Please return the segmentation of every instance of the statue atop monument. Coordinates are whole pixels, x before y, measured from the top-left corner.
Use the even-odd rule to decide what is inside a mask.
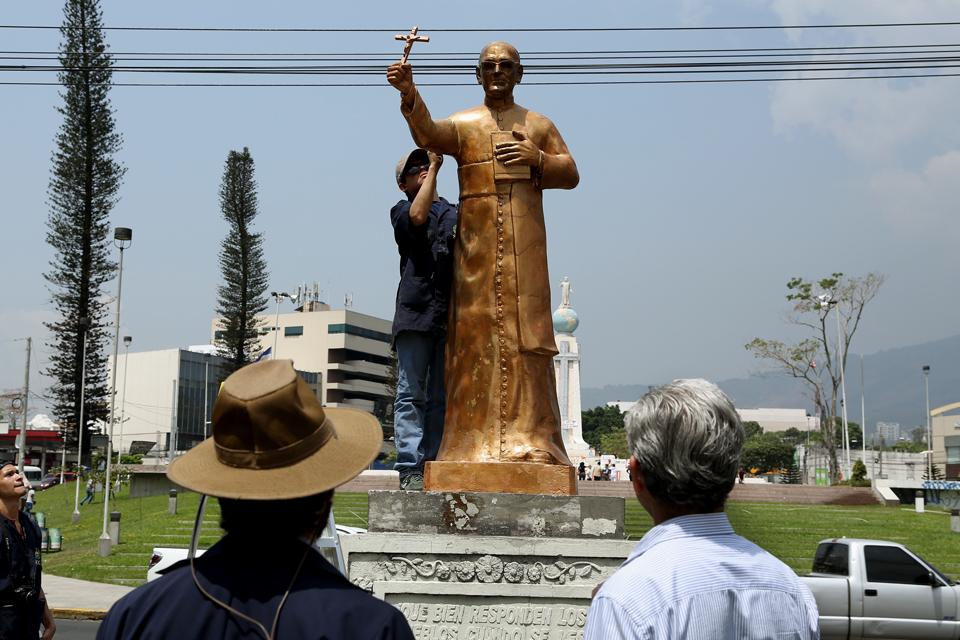
[[[401,109],[417,146],[454,157],[459,165],[460,205],[446,360],[447,406],[444,437],[437,461],[427,465],[424,488],[436,490],[462,490],[568,494],[576,492],[575,474],[563,446],[552,358],[557,352],[553,334],[542,190],[550,188],[573,189],[580,180],[576,165],[556,126],[546,117],[514,103],[513,91],[524,75],[518,51],[506,42],[493,42],[482,49],[475,74],[484,91],[484,103],[435,121],[413,82],[412,66],[399,62],[388,68],[387,79],[401,93]]]
[[[569,278],[565,276],[561,282],[560,286],[561,292],[561,300],[560,307],[570,307],[570,295],[571,291]]]

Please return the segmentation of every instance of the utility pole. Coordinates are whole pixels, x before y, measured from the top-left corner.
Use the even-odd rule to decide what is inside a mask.
[[[924,384],[926,403],[926,437],[927,459],[927,472],[929,481],[933,481],[933,450],[931,426],[930,414],[929,391],[929,387],[928,383],[930,370],[930,365],[923,365],[922,370],[924,377]]]
[[[30,361],[31,356],[32,340],[31,336],[26,338],[27,343],[26,354],[24,392],[22,401],[23,417],[18,436],[18,470],[21,475],[24,471],[24,464],[26,444],[27,415],[28,409],[29,383]]]

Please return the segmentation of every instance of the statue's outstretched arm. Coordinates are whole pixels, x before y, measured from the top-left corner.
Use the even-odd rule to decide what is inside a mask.
[[[411,65],[396,63],[388,68],[387,75],[388,82],[401,93],[401,113],[406,119],[415,143],[419,146],[439,154],[456,155],[459,149],[459,140],[455,125],[451,120],[433,120],[413,81],[413,74]]]

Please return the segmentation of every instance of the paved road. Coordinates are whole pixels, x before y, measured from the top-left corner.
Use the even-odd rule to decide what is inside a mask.
[[[57,629],[55,636],[55,640],[94,640],[99,626],[99,621],[59,619],[56,619]]]

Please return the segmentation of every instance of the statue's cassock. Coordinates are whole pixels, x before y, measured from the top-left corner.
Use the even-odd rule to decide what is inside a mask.
[[[455,158],[459,164],[460,204],[446,362],[447,405],[444,437],[437,461],[480,462],[520,462],[570,465],[562,441],[552,357],[557,353],[552,326],[542,194],[542,188],[573,188],[579,181],[577,168],[557,128],[547,117],[513,104],[512,99],[501,108],[487,103],[455,114],[446,120],[434,121],[415,87],[400,107],[417,145]],[[530,167],[525,177],[509,176],[517,167],[505,168],[494,159],[494,144],[504,138],[529,139],[541,152],[539,167]]]

